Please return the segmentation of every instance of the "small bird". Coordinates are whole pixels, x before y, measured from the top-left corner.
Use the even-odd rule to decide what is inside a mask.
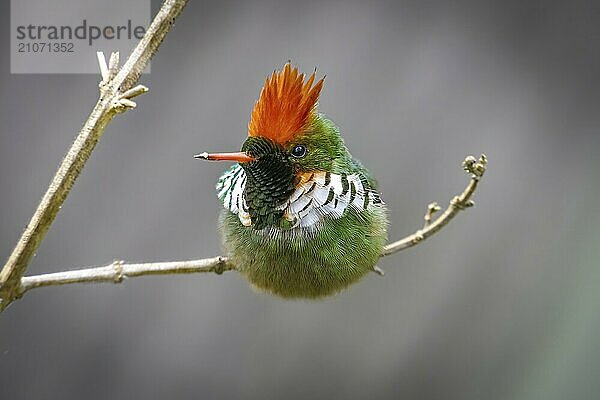
[[[316,70],[307,78],[288,62],[281,71],[275,71],[267,79],[251,114],[247,138],[238,153],[200,153],[195,158],[237,162],[222,175],[216,185],[218,197],[225,208],[218,219],[225,249],[238,271],[245,275],[255,288],[285,298],[319,298],[337,293],[358,280],[370,271],[378,271],[376,265],[387,239],[388,223],[385,206],[377,190],[377,182],[362,164],[351,155],[333,122],[315,109],[324,83],[324,77],[315,83]]]

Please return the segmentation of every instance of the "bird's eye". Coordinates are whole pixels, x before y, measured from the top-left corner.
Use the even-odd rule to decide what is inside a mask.
[[[292,149],[291,153],[293,157],[297,158],[301,158],[305,156],[307,151],[304,145],[297,145]]]

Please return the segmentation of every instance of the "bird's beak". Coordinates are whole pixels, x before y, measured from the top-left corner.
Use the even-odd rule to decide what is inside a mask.
[[[207,160],[224,161],[235,161],[241,163],[251,162],[256,159],[252,157],[245,152],[218,153],[210,153],[204,152],[193,156],[194,158]]]

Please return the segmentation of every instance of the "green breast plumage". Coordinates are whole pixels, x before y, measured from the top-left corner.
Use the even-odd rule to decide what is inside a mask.
[[[224,245],[239,271],[245,274],[256,287],[284,297],[322,297],[336,292],[356,281],[375,266],[386,240],[387,217],[385,207],[371,180],[361,167],[348,174],[338,174],[322,171],[302,174],[296,177],[294,186],[286,197],[275,203],[269,215],[279,216],[268,223],[254,224],[263,217],[248,205],[248,176],[242,167],[236,164],[223,174],[217,184],[217,193],[225,209],[220,218]]]

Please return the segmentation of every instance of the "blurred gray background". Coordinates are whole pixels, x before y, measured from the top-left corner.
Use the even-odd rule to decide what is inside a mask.
[[[600,243],[599,113],[600,7],[596,1],[466,1],[326,2],[213,2],[191,1],[153,61],[151,74],[141,79],[152,91],[139,99],[137,109],[112,121],[27,272],[35,274],[108,263],[117,258],[132,261],[182,260],[218,255],[221,250],[215,221],[220,208],[213,186],[225,164],[196,162],[191,155],[204,150],[237,150],[244,139],[249,114],[267,74],[290,59],[305,71],[328,75],[319,108],[338,123],[349,147],[377,176],[391,216],[390,239],[400,238],[420,227],[426,205],[435,199],[443,205],[468,182],[459,165],[465,155],[486,152],[491,164],[476,197],[476,207],[462,214],[437,235],[417,247],[381,260],[385,278],[374,274],[338,296],[319,302],[282,300],[253,292],[237,273],[136,278],[117,285],[76,285],[35,290],[0,315],[0,399],[319,398],[493,399],[597,399],[600,388],[600,298],[597,254]],[[3,203],[0,215],[0,257],[7,258],[66,151],[97,98],[98,75],[9,75],[9,17],[7,0],[0,7],[2,27],[0,69],[0,182]]]

